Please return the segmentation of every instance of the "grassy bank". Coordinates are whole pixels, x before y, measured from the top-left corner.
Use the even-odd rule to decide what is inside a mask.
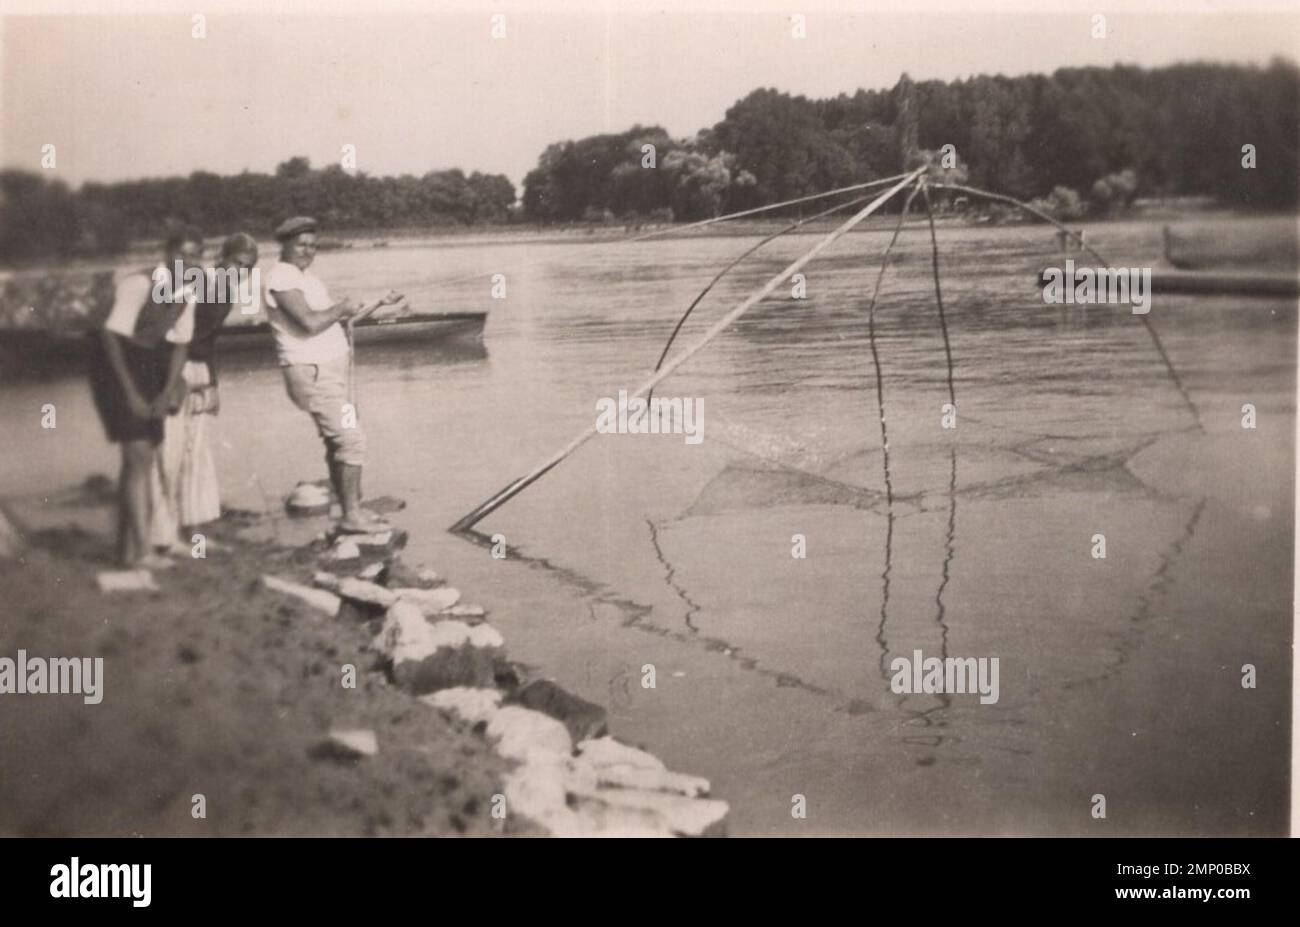
[[[315,554],[298,543],[276,543],[264,518],[230,514],[209,528],[207,559],[181,559],[173,569],[154,573],[160,591],[104,594],[96,589],[95,572],[110,568],[109,499],[101,492],[83,490],[38,499],[9,501],[6,508],[28,530],[28,545],[17,558],[0,559],[6,621],[0,624],[0,657],[15,658],[20,648],[35,657],[103,657],[103,702],[87,705],[79,695],[0,695],[0,725],[7,745],[0,753],[0,835],[474,835],[536,833],[524,817],[495,820],[489,810],[512,763],[495,754],[481,734],[420,704],[390,684],[366,645],[371,636],[366,624],[330,619],[298,601],[270,591],[260,582],[263,574],[310,577]],[[352,755],[332,744],[328,734],[335,729],[376,731],[379,752],[370,756]],[[355,689],[342,685],[345,664],[356,667]],[[205,798],[206,818],[194,817],[195,795]]]

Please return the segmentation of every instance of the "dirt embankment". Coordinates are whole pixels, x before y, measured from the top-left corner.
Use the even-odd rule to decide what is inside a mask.
[[[0,559],[0,657],[16,660],[20,649],[33,657],[103,657],[102,702],[88,705],[80,694],[0,694],[0,727],[6,739],[0,758],[0,835],[477,835],[538,833],[523,816],[492,817],[492,798],[512,764],[495,753],[481,734],[393,688],[366,646],[371,634],[365,623],[332,620],[301,602],[270,591],[261,583],[262,574],[309,575],[315,552],[248,539],[248,517],[228,517],[210,527],[206,559],[181,559],[172,570],[154,572],[160,591],[104,594],[96,589],[95,572],[110,568],[106,500],[50,498],[43,505],[64,507],[98,523],[95,532],[67,526],[29,532],[27,548],[17,558]],[[361,757],[330,745],[329,732],[338,729],[364,729],[376,732],[378,753]],[[345,664],[356,667],[355,689],[342,684]],[[206,817],[194,816],[202,795]]]

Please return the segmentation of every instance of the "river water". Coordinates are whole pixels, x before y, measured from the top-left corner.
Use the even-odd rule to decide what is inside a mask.
[[[434,352],[419,344],[359,350],[359,402],[371,449],[365,490],[407,500],[396,520],[412,534],[407,558],[434,566],[493,614],[515,658],[608,708],[613,732],[656,751],[671,767],[708,777],[731,806],[733,834],[1280,833],[1288,824],[1296,344],[1295,304],[1259,299],[1156,297],[1150,317],[1202,420],[1201,432],[1139,319],[1122,307],[1045,306],[1033,272],[1055,258],[1053,236],[1042,228],[940,229],[943,292],[955,368],[956,428],[942,428],[947,373],[924,228],[905,230],[877,312],[893,502],[884,493],[880,427],[865,311],[886,231],[848,235],[806,270],[807,299],[780,289],[661,386],[658,396],[703,399],[703,442],[689,445],[680,435],[601,435],[478,528],[505,544],[504,559],[443,529],[594,422],[597,400],[637,386],[652,366],[677,316],[715,272],[754,239],[718,236],[593,247],[571,242],[399,246],[321,254],[316,269],[336,293],[364,297],[396,286],[421,310],[488,310],[483,354]],[[272,508],[297,480],[323,477],[320,446],[308,420],[290,405],[275,368],[229,366],[223,377],[221,472],[228,505]],[[78,378],[5,384],[0,410],[0,494],[38,493],[117,468]],[[892,661],[914,656],[999,658],[997,703],[962,694],[895,694],[890,685]],[[815,240],[807,235],[778,239],[719,284],[681,334],[683,346]],[[1159,258],[1159,226],[1134,222],[1092,226],[1088,239],[1116,264],[1149,265]],[[492,299],[490,280],[439,282],[477,272],[505,274],[505,299]],[[45,402],[58,407],[57,429],[36,427]],[[1256,428],[1241,427],[1244,403],[1255,406]],[[1256,667],[1256,687],[1242,688],[1243,665]]]

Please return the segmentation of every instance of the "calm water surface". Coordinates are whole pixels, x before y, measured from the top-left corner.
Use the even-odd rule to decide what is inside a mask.
[[[1157,297],[1150,317],[1205,423],[1200,434],[1138,319],[1120,308],[1045,307],[1034,286],[1034,269],[1053,259],[1051,233],[1038,228],[941,230],[944,295],[956,369],[957,429],[939,427],[948,384],[924,230],[905,231],[877,310],[894,504],[885,499],[879,422],[864,312],[885,232],[849,235],[807,270],[807,300],[770,297],[659,388],[659,395],[704,399],[704,443],[690,447],[678,436],[599,436],[478,529],[505,537],[507,560],[443,531],[449,523],[592,423],[596,401],[642,381],[682,308],[748,238],[706,238],[590,248],[568,243],[395,248],[322,254],[316,269],[337,294],[367,296],[397,286],[421,310],[488,310],[485,358],[438,355],[421,346],[360,350],[359,402],[372,449],[365,490],[408,500],[399,522],[413,532],[408,558],[433,565],[494,614],[515,656],[610,709],[612,730],[659,753],[673,767],[706,776],[733,806],[733,833],[1270,833],[1287,827],[1296,346],[1295,305],[1254,299]],[[272,508],[297,480],[322,477],[321,448],[308,420],[290,405],[275,368],[229,367],[223,379],[221,470],[229,505]],[[5,385],[0,494],[40,492],[117,468],[79,380]],[[895,695],[888,684],[892,659],[923,655],[1000,658],[999,702],[982,706],[975,696]],[[680,337],[683,346],[815,240],[805,236],[777,240],[716,288]],[[1159,258],[1159,226],[1131,222],[1091,228],[1088,239],[1115,263],[1150,264]],[[506,274],[507,299],[492,300],[487,278],[446,286],[438,281],[477,272]],[[56,431],[35,428],[43,402],[59,407]],[[1258,667],[1259,688],[1241,689],[1242,664]],[[1241,429],[1241,405],[1256,406],[1259,428]],[[1092,558],[1093,535],[1106,535],[1107,559]],[[794,795],[806,796],[808,818],[791,818]],[[1091,817],[1095,794],[1107,796],[1107,819]],[[792,558],[792,535],[806,537],[807,558]]]

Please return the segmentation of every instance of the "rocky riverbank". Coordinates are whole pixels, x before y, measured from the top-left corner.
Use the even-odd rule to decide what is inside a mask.
[[[102,700],[94,705],[73,694],[0,694],[0,718],[10,747],[0,755],[0,778],[8,784],[0,812],[0,833],[31,835],[95,834],[688,835],[720,833],[727,804],[708,797],[708,781],[670,771],[654,756],[607,736],[604,710],[513,663],[489,616],[427,566],[403,562],[403,532],[327,542],[325,516],[290,519],[279,515],[229,512],[203,534],[199,557],[180,558],[174,568],[152,573],[154,590],[102,593],[96,578],[110,566],[111,484],[101,478],[75,490],[36,499],[5,500],[0,572],[8,619],[0,630],[0,656],[103,657]]]

